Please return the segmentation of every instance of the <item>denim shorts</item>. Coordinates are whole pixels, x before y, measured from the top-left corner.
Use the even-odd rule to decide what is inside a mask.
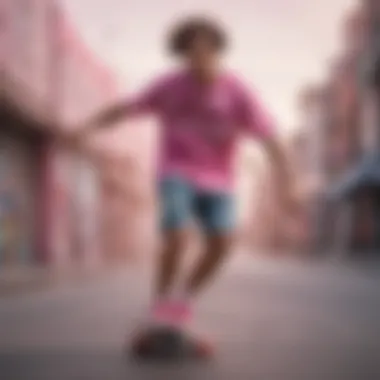
[[[160,182],[159,190],[160,200],[160,220],[161,228],[165,231],[179,229],[186,227],[195,219],[198,223],[202,230],[208,233],[226,233],[231,231],[235,226],[235,207],[233,195],[229,192],[207,191],[199,189],[188,181],[180,177],[165,177]]]

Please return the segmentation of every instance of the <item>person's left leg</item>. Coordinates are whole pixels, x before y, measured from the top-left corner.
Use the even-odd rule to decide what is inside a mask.
[[[206,242],[204,252],[189,278],[185,286],[185,292],[191,297],[195,295],[208,283],[213,279],[222,265],[229,251],[231,241],[231,237],[229,234],[219,233],[215,234],[209,234],[206,238]]]
[[[232,194],[224,193],[202,193],[197,195],[196,203],[197,213],[202,229],[205,234],[205,245],[204,252],[185,284],[185,291],[188,296],[191,297],[198,293],[208,283],[213,279],[224,262],[230,250],[231,245],[235,228],[235,209],[234,200]]]

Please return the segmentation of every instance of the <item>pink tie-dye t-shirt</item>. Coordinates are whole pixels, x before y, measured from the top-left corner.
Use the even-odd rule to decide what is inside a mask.
[[[130,108],[132,113],[139,114],[151,113],[158,117],[162,128],[159,150],[159,157],[158,166],[160,176],[177,175],[184,177],[198,187],[203,189],[230,190],[233,184],[233,171],[234,155],[237,138],[242,134],[249,134],[257,138],[268,138],[274,131],[273,122],[254,94],[249,93],[235,76],[223,73],[211,86],[202,86],[189,72],[179,72],[160,78],[138,97],[127,102],[126,106]]]

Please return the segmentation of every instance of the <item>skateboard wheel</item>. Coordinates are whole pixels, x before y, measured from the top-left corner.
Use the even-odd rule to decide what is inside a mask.
[[[138,335],[134,340],[132,344],[132,346],[130,350],[133,356],[140,357],[145,357],[149,355],[150,347],[149,337],[146,335]]]
[[[137,336],[132,343],[132,352],[133,356],[142,359],[175,360],[198,359],[210,359],[214,354],[214,350],[212,345],[208,342],[204,340],[199,340],[193,337],[186,335],[184,332],[167,328],[160,328],[151,330]]]
[[[208,359],[214,356],[214,348],[209,342],[203,341],[199,341],[195,340],[190,343],[193,345],[193,354],[196,358],[203,359]]]
[[[132,344],[132,354],[137,357],[147,359],[175,359],[185,351],[184,347],[182,335],[178,332],[171,329],[163,328],[158,329],[154,329],[146,332],[136,337]]]

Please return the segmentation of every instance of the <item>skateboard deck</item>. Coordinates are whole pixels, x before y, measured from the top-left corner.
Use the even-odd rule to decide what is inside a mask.
[[[155,327],[146,330],[136,336],[132,343],[131,352],[132,356],[139,359],[177,360],[198,359],[208,359],[212,357],[214,353],[214,349],[210,343],[192,336],[184,331],[170,327]]]

